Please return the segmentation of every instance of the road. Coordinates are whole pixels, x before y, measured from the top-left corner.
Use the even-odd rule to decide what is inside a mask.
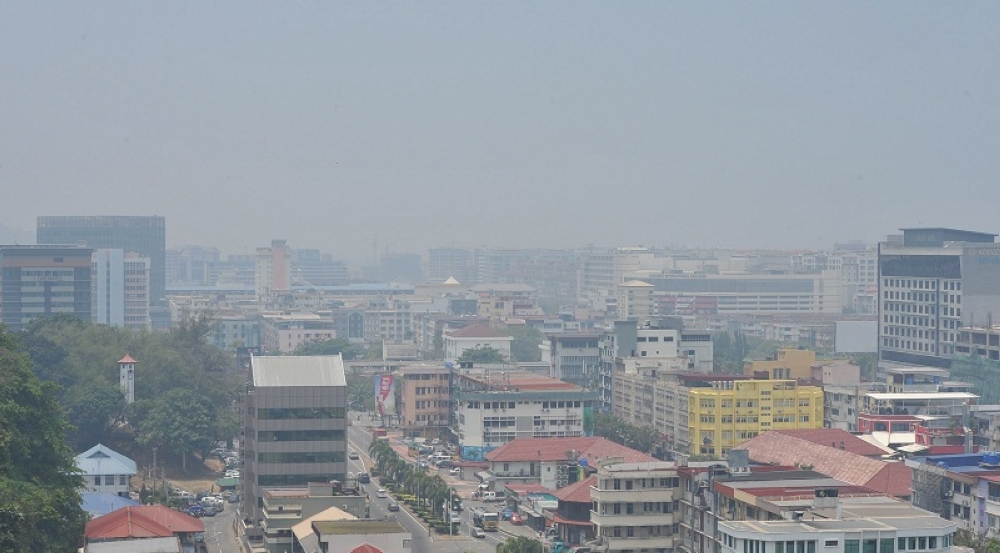
[[[469,505],[462,513],[462,522],[460,529],[464,539],[456,539],[450,538],[432,541],[426,528],[404,509],[391,514],[385,509],[391,499],[380,499],[376,497],[379,484],[373,483],[365,486],[369,496],[371,507],[370,517],[376,518],[388,514],[394,515],[413,536],[412,553],[495,553],[497,544],[504,540],[505,535],[498,532],[488,532],[486,538],[472,538],[469,533],[471,526],[471,519]],[[356,473],[366,471],[372,464],[367,452],[372,440],[370,429],[355,424],[349,427],[348,438],[350,447],[359,452],[361,459],[351,461],[349,470]]]
[[[237,504],[225,503],[224,511],[213,517],[206,517],[199,519],[203,522],[205,529],[205,543],[208,553],[237,553],[241,551],[236,539],[233,526],[237,510]]]

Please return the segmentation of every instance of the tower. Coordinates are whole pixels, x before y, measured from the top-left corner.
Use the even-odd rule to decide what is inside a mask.
[[[134,402],[134,397],[135,367],[136,361],[128,355],[118,361],[120,377],[120,387],[126,398],[126,403],[130,404]]]

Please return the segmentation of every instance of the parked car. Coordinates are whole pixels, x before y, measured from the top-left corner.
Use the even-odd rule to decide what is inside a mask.
[[[228,478],[240,478],[241,474],[239,470],[231,469],[225,471],[225,477]]]
[[[422,469],[426,469],[429,468],[429,464],[426,460],[422,460],[418,462],[418,467]]]
[[[479,538],[485,538],[486,536],[484,530],[478,527],[474,527],[471,529],[471,533],[472,537]]]
[[[380,488],[379,488],[376,494],[377,498],[386,498],[388,497],[387,493],[384,489]]]
[[[239,502],[239,493],[237,492],[230,492],[230,493],[227,500],[229,503],[235,503]]]
[[[195,505],[187,508],[184,512],[190,516],[196,517],[196,518],[205,516],[205,508],[200,505]]]
[[[390,502],[388,505],[387,510],[390,512],[396,512],[400,510],[400,508],[398,504],[394,502]]]
[[[453,461],[449,460],[442,460],[438,462],[437,462],[436,466],[439,468],[452,468],[454,465]]]
[[[492,491],[486,491],[481,493],[481,500],[484,502],[494,502],[498,500],[496,492]]]

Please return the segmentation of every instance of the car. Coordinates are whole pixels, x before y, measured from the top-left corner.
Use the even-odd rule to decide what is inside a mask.
[[[515,525],[519,525],[523,524],[523,520],[519,513],[514,512],[510,514],[509,520],[511,524]]]
[[[358,452],[354,451],[355,450],[350,450],[348,456],[350,460],[357,460],[360,458]]]
[[[484,538],[487,536],[486,535],[483,529],[478,527],[473,527],[470,532],[472,536],[472,537],[479,538]]]
[[[232,470],[229,470],[225,471],[225,477],[228,478],[240,478],[240,471],[231,469]]]
[[[453,476],[459,476],[461,473],[461,468],[459,467],[454,467],[449,470],[449,474]]]
[[[383,489],[379,488],[376,493],[376,497],[381,498],[387,498],[388,496],[387,492]]]
[[[387,507],[388,512],[396,512],[400,510],[400,508],[398,504],[394,502],[390,502]]]
[[[205,508],[200,505],[195,505],[187,508],[184,512],[190,516],[196,517],[196,518],[205,516],[205,512],[206,512]]]
[[[441,469],[448,468],[452,468],[454,465],[453,461],[449,460],[442,460],[438,462],[437,462],[436,466]]]
[[[486,491],[481,494],[481,500],[484,502],[492,502],[499,501],[496,492],[492,491]]]
[[[426,460],[422,460],[418,462],[418,467],[422,469],[426,469],[430,466]]]
[[[357,474],[357,479],[360,484],[366,484],[371,482],[371,478],[369,474],[370,473],[362,472]]]

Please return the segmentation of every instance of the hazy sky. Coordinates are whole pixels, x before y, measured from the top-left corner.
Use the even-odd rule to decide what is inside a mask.
[[[33,234],[36,216],[72,214],[159,214],[167,217],[168,245],[198,243],[240,253],[283,237],[294,247],[317,247],[347,259],[387,251],[423,251],[428,245],[495,246],[669,245],[757,247],[824,247],[853,238],[873,242],[905,225],[953,226],[1000,233],[1000,4],[993,2],[451,2],[6,2],[0,8],[0,226]]]

